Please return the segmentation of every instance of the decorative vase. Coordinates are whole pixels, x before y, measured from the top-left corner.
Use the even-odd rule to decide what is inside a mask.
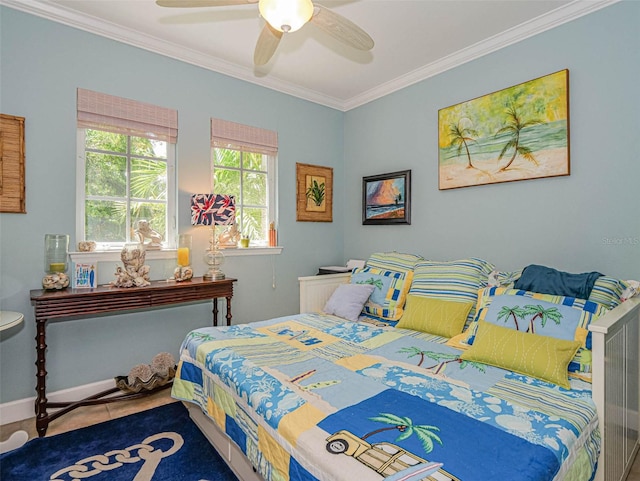
[[[44,269],[46,274],[42,281],[43,288],[50,290],[58,290],[68,287],[69,283],[69,278],[67,274],[68,266],[68,257],[69,235],[63,234],[46,234],[44,245]]]

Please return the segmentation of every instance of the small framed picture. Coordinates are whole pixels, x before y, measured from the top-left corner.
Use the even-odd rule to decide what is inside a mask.
[[[407,170],[385,174],[363,177],[363,202],[362,209],[363,225],[390,224],[411,224],[411,170]]]
[[[296,163],[296,193],[297,197],[296,214],[296,221],[325,222],[332,222],[333,184],[333,168],[300,163]]]
[[[76,263],[74,268],[73,287],[76,288],[93,288],[97,287],[97,267],[96,263]]]

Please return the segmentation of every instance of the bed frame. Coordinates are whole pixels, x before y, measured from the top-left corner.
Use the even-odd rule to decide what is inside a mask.
[[[596,405],[601,428],[602,447],[594,481],[625,481],[640,445],[640,359],[639,355],[640,337],[640,298],[636,297],[625,302],[596,321],[589,328],[592,334],[593,370],[592,396]],[[229,465],[240,481],[265,481],[255,471],[240,449],[205,415],[199,407],[191,403],[185,403],[193,420]],[[349,282],[350,273],[299,277],[300,291],[300,312],[317,312],[321,310],[337,286]]]

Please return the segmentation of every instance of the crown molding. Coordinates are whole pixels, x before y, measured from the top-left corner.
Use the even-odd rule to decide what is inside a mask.
[[[41,0],[0,0],[1,5],[146,50],[289,95],[345,112],[476,59],[616,3],[622,0],[577,0],[543,15],[438,60],[346,100],[339,99],[269,76],[256,78],[253,69],[239,66],[163,40],[93,17],[79,14],[73,10]]]
[[[444,72],[481,57],[529,38],[616,3],[622,0],[576,0],[571,3],[475,44],[397,78],[369,90],[346,101],[343,106],[343,111],[347,111]]]

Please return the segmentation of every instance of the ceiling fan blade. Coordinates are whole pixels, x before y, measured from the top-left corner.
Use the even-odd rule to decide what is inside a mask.
[[[364,50],[368,50],[372,49],[374,45],[374,41],[365,31],[343,16],[318,4],[314,4],[314,14],[310,22],[338,40],[357,49]]]
[[[156,0],[156,4],[162,7],[179,8],[202,7],[208,7],[227,6],[236,5],[253,4],[258,2],[258,0]]]
[[[258,66],[264,65],[270,60],[277,48],[284,33],[275,29],[266,23],[257,41],[254,53],[254,64]]]

